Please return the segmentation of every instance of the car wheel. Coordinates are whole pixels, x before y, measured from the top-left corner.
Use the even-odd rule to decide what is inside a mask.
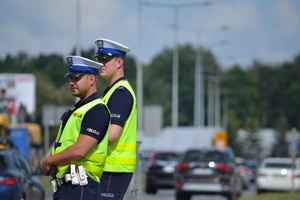
[[[22,195],[21,200],[26,200],[25,195],[23,192]]]
[[[148,184],[147,183],[145,192],[148,194],[156,194],[157,190],[158,189],[154,186]]]
[[[41,198],[40,200],[45,200],[45,193],[43,192],[42,191]]]
[[[186,193],[180,192],[177,191],[176,194],[176,200],[191,200],[191,195]]]
[[[234,193],[230,193],[226,196],[227,198],[227,200],[236,200],[237,198],[237,197]]]
[[[257,188],[257,192],[256,190],[257,194],[259,194],[264,192],[264,190]]]

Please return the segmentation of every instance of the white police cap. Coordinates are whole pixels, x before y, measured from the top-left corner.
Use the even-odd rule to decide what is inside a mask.
[[[94,74],[98,75],[99,73],[98,69],[102,67],[104,65],[102,64],[89,59],[79,56],[67,56],[66,58],[68,65],[68,71],[65,77],[78,77],[84,74]]]
[[[114,41],[102,38],[99,38],[95,40],[95,43],[98,48],[97,52],[94,57],[96,58],[101,57],[120,57],[125,58],[126,54],[126,53],[130,52],[130,51],[129,47]]]

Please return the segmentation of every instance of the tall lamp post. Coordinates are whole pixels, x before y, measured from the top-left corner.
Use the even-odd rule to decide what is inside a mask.
[[[77,38],[76,53],[77,56],[81,56],[80,41],[80,0],[76,0],[76,16],[77,32]]]
[[[210,117],[209,120],[211,126],[221,127],[221,97],[220,82],[221,82],[228,79],[230,77],[221,77],[221,76],[217,74],[217,70],[215,75],[210,75],[208,81],[209,79],[209,84],[210,84],[208,100],[209,102],[213,102],[209,108],[209,110],[208,112]],[[226,58],[229,58],[231,59],[235,57],[234,56],[230,56]],[[222,57],[219,57],[218,60],[223,59]],[[224,41],[222,44],[226,44]]]
[[[81,52],[80,37],[80,0],[76,0],[76,29],[77,37],[76,52],[75,54],[78,56],[81,56]],[[79,97],[75,97],[74,99],[75,103],[79,101]]]
[[[160,7],[173,8],[174,12],[174,26],[173,24],[174,32],[174,47],[173,56],[172,77],[172,127],[174,136],[173,137],[173,146],[175,150],[177,146],[177,140],[178,118],[178,73],[179,69],[178,54],[178,28],[179,10],[180,8],[184,8],[201,6],[205,6],[210,4],[210,2],[209,1],[201,2],[187,3],[177,4],[157,3],[145,1],[142,3],[147,6],[153,6]]]
[[[195,73],[194,102],[194,126],[197,127],[203,127],[204,125],[204,83],[202,71],[201,56],[201,34],[204,32],[216,30],[227,30],[229,26],[222,25],[224,26],[216,27],[209,27],[195,30],[197,35],[196,40],[198,45],[196,48],[196,54],[195,69]]]
[[[138,18],[137,22],[138,30],[138,38],[137,36],[138,44],[138,51],[139,55],[136,60],[137,60],[137,98],[138,118],[138,139],[141,140],[143,129],[144,131],[144,117],[143,112],[144,114],[143,101],[143,70],[141,62],[142,48],[141,49],[142,44],[141,35],[142,27],[141,29],[142,21],[142,0],[138,0]]]

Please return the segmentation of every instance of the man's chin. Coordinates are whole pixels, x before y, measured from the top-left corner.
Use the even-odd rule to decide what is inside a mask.
[[[79,95],[77,94],[78,93],[72,92],[72,96],[77,97],[79,97]]]

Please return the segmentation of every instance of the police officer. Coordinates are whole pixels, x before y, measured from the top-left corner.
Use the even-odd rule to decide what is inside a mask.
[[[45,176],[51,175],[55,178],[51,182],[54,191],[53,200],[72,200],[77,199],[96,200],[100,195],[100,182],[107,153],[107,148],[110,118],[110,114],[107,107],[98,95],[96,85],[98,70],[102,65],[94,61],[78,56],[68,56],[67,61],[69,66],[69,70],[65,76],[70,78],[70,86],[72,95],[80,99],[71,110],[67,110],[61,118],[62,123],[58,132],[55,145],[50,156],[43,160],[42,165]]]
[[[103,94],[102,99],[107,105],[111,112],[111,121],[109,137],[108,154],[103,175],[101,179],[101,193],[100,200],[109,199],[122,200],[125,193],[132,178],[136,163],[136,144],[137,122],[136,96],[124,74],[124,61],[126,54],[131,50],[127,47],[114,41],[102,38],[98,38],[95,42],[98,49],[94,57],[104,66],[99,69],[99,73],[102,78],[106,80],[108,86]]]

